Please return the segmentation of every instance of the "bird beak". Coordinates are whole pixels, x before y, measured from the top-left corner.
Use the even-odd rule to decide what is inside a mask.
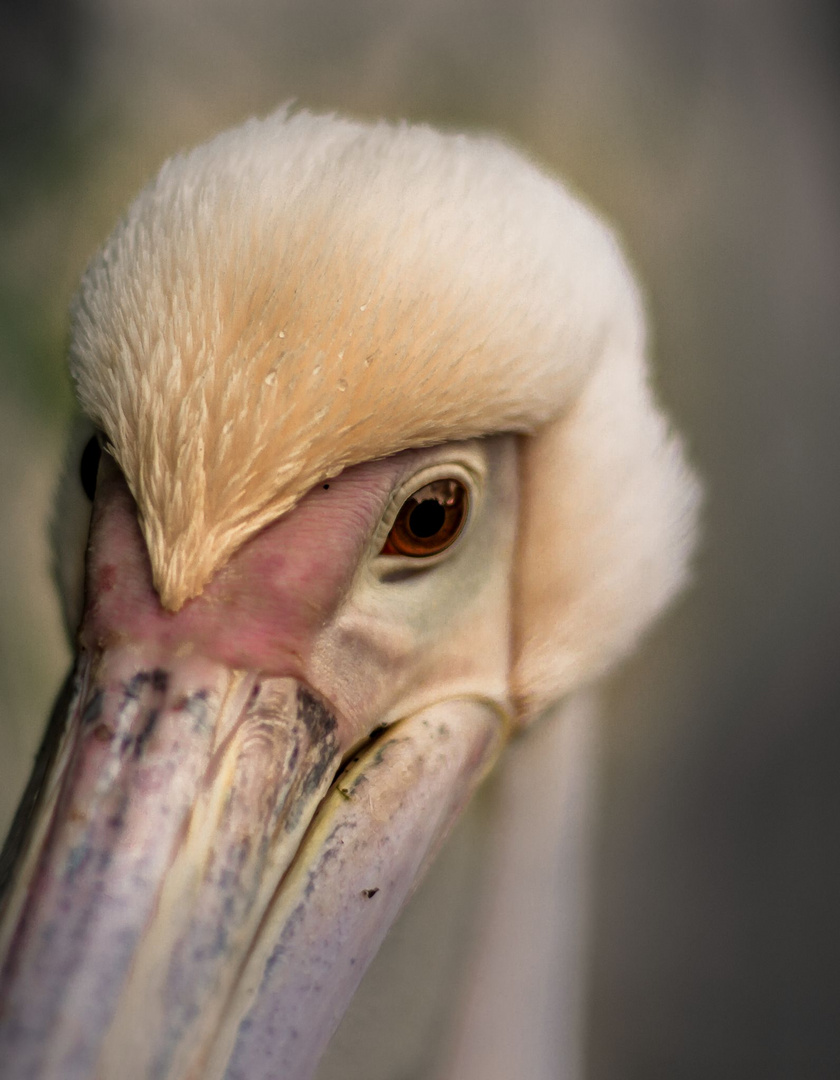
[[[88,559],[88,598],[74,673],[55,716],[8,847],[9,869],[0,925],[0,1071],[7,1080],[58,1078],[63,1080],[167,1078],[308,1077],[381,940],[427,861],[499,751],[502,727],[496,708],[464,698],[422,708],[372,736],[378,718],[346,715],[306,675],[309,639],[346,593],[350,568],[365,538],[346,536],[345,551],[330,550],[319,580],[330,579],[313,602],[281,612],[273,636],[241,628],[253,564],[265,569],[260,536],[223,580],[176,614],[163,611],[153,593],[133,502],[113,463],[101,470]],[[283,532],[283,570],[270,577],[274,597],[312,579],[319,555],[305,550],[306,574],[292,549],[294,522]]]

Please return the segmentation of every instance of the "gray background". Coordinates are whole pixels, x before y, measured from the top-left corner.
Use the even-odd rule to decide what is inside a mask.
[[[561,175],[618,226],[649,294],[658,390],[687,440],[708,488],[703,542],[693,588],[608,685],[609,719],[602,763],[588,1007],[589,1078],[840,1077],[838,909],[840,626],[838,370],[838,20],[829,3],[770,0],[412,0],[388,4],[379,0],[213,0],[173,4],[166,0],[4,1],[0,14],[0,631],[0,817],[7,820],[23,784],[32,749],[68,658],[51,589],[45,527],[71,399],[63,364],[67,303],[85,263],[130,197],[169,152],[290,97],[312,107],[501,131]]]

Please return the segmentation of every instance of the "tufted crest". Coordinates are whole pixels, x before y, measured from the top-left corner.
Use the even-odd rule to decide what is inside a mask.
[[[600,670],[624,650],[684,579],[697,490],[647,386],[643,319],[636,290],[611,233],[557,183],[499,140],[436,133],[429,127],[363,123],[283,109],[262,121],[252,121],[168,162],[137,199],[86,273],[73,309],[71,367],[82,407],[105,432],[137,501],[157,587],[164,605],[174,610],[196,594],[238,546],[296,502],[313,485],[352,464],[415,446],[504,431],[523,432],[522,514],[515,600],[515,691],[526,716]]]

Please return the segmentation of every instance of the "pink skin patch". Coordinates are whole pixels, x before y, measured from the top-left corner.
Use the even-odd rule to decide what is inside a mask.
[[[416,454],[410,452],[347,469],[341,476],[311,490],[292,511],[244,544],[206,586],[202,594],[175,613],[163,609],[152,582],[150,562],[137,518],[136,504],[119,470],[110,458],[103,455],[93,519],[87,571],[86,608],[80,633],[80,646],[94,651],[132,642],[156,662],[196,655],[235,668],[305,680],[307,663],[316,634],[329,622],[350,588],[357,566],[380,521],[391,491]]]

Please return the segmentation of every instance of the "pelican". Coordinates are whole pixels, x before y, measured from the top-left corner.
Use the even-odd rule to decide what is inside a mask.
[[[59,498],[59,580],[77,658],[56,707],[6,848],[0,946],[0,1070],[7,1080],[259,1080],[307,1080],[392,921],[452,825],[513,735],[551,721],[556,706],[625,656],[686,580],[698,485],[648,385],[644,318],[638,291],[613,234],[557,182],[497,138],[440,133],[422,125],[359,122],[284,108],[169,160],[136,199],[85,274],[73,306],[69,362],[82,414]]]

